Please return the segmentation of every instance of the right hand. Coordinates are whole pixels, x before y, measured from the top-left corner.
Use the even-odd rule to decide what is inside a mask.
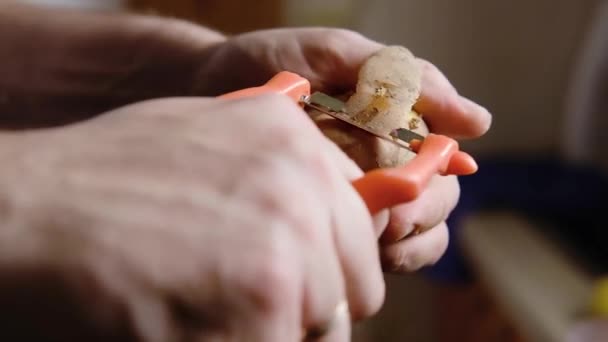
[[[328,142],[300,108],[283,97],[269,96],[235,101],[203,99],[169,99],[150,101],[125,107],[80,124],[59,128],[0,136],[0,158],[6,158],[0,171],[0,320],[3,324],[0,340],[22,340],[27,339],[101,341],[198,341],[212,339],[242,341],[300,341],[303,330],[330,321],[337,305],[347,299],[353,320],[374,314],[383,303],[384,285],[372,220],[365,205],[348,181],[362,174],[349,159]],[[347,342],[351,330],[348,316],[330,332],[326,340]]]

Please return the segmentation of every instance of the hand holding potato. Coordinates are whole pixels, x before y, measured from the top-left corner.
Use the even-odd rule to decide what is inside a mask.
[[[234,37],[219,45],[210,59],[212,70],[202,73],[208,77],[201,78],[201,89],[218,93],[261,84],[278,72],[284,70],[293,71],[311,80],[313,88],[339,96],[355,89],[359,78],[359,71],[367,60],[384,46],[351,31],[316,28],[282,29],[254,32]],[[390,212],[390,221],[385,214],[376,218],[378,233],[381,237],[381,254],[386,271],[412,271],[435,262],[443,255],[448,243],[448,231],[444,221],[457,203],[459,196],[459,185],[456,177],[438,177],[431,182],[428,189],[416,201],[393,208]],[[486,109],[461,96],[438,69],[429,62],[416,58],[415,62],[420,70],[419,95],[413,105],[415,111],[423,114],[423,119],[414,130],[424,133],[426,124],[431,132],[448,135],[455,138],[474,138],[482,135],[490,128],[491,116]],[[314,117],[317,124],[328,137],[335,142],[365,170],[380,166],[393,166],[407,161],[412,155],[405,154],[394,147],[380,143],[373,137],[355,128],[327,117]],[[418,118],[411,112],[406,112],[403,117],[393,117],[393,124],[409,126],[412,120]],[[412,236],[415,231],[423,233]],[[231,68],[221,67],[228,64]]]
[[[383,46],[350,31],[326,29],[284,29],[255,32],[228,38],[195,25],[162,18],[41,10],[32,16],[29,8],[11,3],[0,8],[0,35],[5,38],[0,53],[8,57],[1,67],[0,126],[18,130],[0,134],[0,271],[0,321],[7,323],[0,331],[0,340],[173,341],[223,340],[266,341],[299,341],[303,330],[323,326],[346,301],[353,319],[368,317],[380,308],[384,293],[377,239],[381,241],[380,254],[387,270],[412,270],[439,258],[448,239],[444,220],[458,199],[458,183],[454,177],[437,177],[419,199],[391,210],[375,217],[377,231],[362,201],[349,182],[363,173],[353,160],[322,134],[301,109],[284,98],[275,96],[237,101],[165,97],[215,95],[263,83],[279,71],[294,71],[309,79],[315,89],[338,95],[355,89],[362,65]],[[491,116],[482,108],[460,96],[432,64],[415,59],[413,63],[421,65],[419,97],[414,107],[434,132],[460,137],[476,137],[488,130]],[[353,133],[354,141],[370,151],[358,155],[369,160],[369,167],[401,163],[401,151],[383,152],[374,141],[366,146]],[[326,340],[348,341],[350,320],[343,316]],[[397,112],[392,119],[410,125],[418,115]],[[19,131],[23,128],[67,125],[52,129]],[[410,237],[413,228],[436,228]],[[391,92],[390,81],[379,92]]]

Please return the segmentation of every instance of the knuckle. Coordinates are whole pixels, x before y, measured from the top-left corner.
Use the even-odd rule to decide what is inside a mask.
[[[264,172],[266,176],[273,180],[273,185],[270,187],[266,187],[264,191],[260,191],[256,197],[256,205],[263,215],[270,218],[270,220],[279,222],[280,229],[293,231],[298,233],[298,237],[303,238],[305,241],[314,243],[320,241],[323,237],[321,226],[316,223],[315,214],[311,214],[311,208],[306,205],[304,198],[313,197],[311,187],[304,185],[308,182],[297,177],[294,173],[281,167],[275,166],[267,166]],[[292,197],[294,193],[298,193],[301,201],[294,201]]]
[[[266,143],[268,147],[264,148],[265,156],[261,157],[260,163],[266,163],[263,167],[271,179],[286,180],[282,184],[285,188],[289,183],[293,187],[298,187],[292,190],[302,191],[302,182],[306,183],[312,180],[327,185],[331,184],[334,164],[323,148],[322,141],[313,134],[308,134],[303,131],[292,123],[288,123],[268,132],[268,142]],[[290,167],[295,168],[295,173],[293,169],[288,172],[285,169]],[[284,178],[288,177],[289,182]]]
[[[437,66],[430,62],[424,59],[420,58],[418,58],[418,60],[422,68],[424,73],[439,73],[440,71]]]
[[[271,144],[270,152],[276,153],[277,152],[295,157],[300,157],[310,155],[313,149],[304,132],[296,127],[298,126],[288,120],[283,119],[276,123],[276,125],[268,133],[269,144]]]
[[[424,264],[424,263],[419,253],[406,248],[399,248],[399,246],[393,246],[383,250],[382,255],[382,261],[385,268],[392,272],[411,272],[420,269]]]
[[[458,203],[460,196],[461,191],[459,182],[456,176],[451,176],[444,178],[447,183],[445,187],[450,195],[445,196],[445,201],[443,201],[443,204],[440,209],[441,217],[442,221],[446,219],[456,207]]]
[[[408,236],[416,229],[416,225],[414,221],[410,215],[405,215],[401,213],[396,209],[391,211],[391,217],[387,228],[382,237],[382,241],[386,243],[393,243],[402,240]]]
[[[381,309],[384,303],[386,294],[386,289],[384,281],[381,275],[378,280],[379,284],[375,285],[372,291],[368,291],[366,299],[360,303],[357,307],[353,307],[351,311],[351,316],[354,321],[359,321],[373,316],[378,313]]]
[[[281,181],[277,178],[284,176],[278,175],[273,178],[276,188],[259,193],[256,199],[256,204],[262,213],[272,217],[277,217],[283,219],[289,218],[290,208],[288,204],[290,202],[283,192],[286,190],[279,182]],[[273,172],[268,172],[268,176],[273,175]]]
[[[363,35],[355,31],[347,29],[341,28],[337,28],[335,29],[328,29],[324,36],[325,36],[329,43],[340,44],[340,45],[344,44],[348,44],[354,41],[364,39]]]
[[[268,126],[263,142],[263,150],[270,154],[277,154],[281,156],[287,155],[295,158],[307,160],[318,153],[319,140],[311,130],[310,123],[300,119],[300,115],[291,115],[290,114],[282,115],[276,119],[272,124]]]
[[[344,64],[348,61],[345,55],[353,46],[360,46],[362,41],[365,39],[360,33],[346,29],[328,29],[323,33],[326,50],[324,54],[332,56],[331,60]],[[329,67],[336,67],[332,63]]]
[[[449,242],[449,232],[446,224],[443,222],[429,231],[429,235],[425,236],[426,239],[425,248],[416,247],[403,245],[394,245],[385,247],[382,251],[382,262],[385,269],[394,272],[411,272],[416,271],[423,267],[436,264],[444,254],[447,249]]]
[[[258,121],[256,128],[264,133],[258,134],[257,142],[258,146],[257,150],[266,155],[284,157],[286,155],[300,160],[307,161],[311,158],[318,155],[324,141],[324,137],[307,114],[291,100],[287,96],[274,94],[270,94],[258,99],[255,107],[257,112],[257,116],[263,116]]]
[[[271,235],[263,255],[255,265],[256,285],[251,289],[250,296],[253,300],[255,306],[260,313],[272,314],[286,309],[286,305],[293,302],[296,297],[299,286],[299,274],[300,270],[296,267],[295,257],[291,245],[285,237],[286,237],[284,224],[277,220],[270,225],[277,227],[271,229]]]
[[[434,229],[440,230],[440,233],[437,238],[432,248],[435,253],[429,260],[426,265],[433,265],[437,263],[442,258],[446,251],[448,247],[449,243],[449,231],[446,224],[442,222],[442,224]]]

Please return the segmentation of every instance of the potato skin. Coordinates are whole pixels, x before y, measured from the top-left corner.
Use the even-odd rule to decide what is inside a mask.
[[[359,80],[356,93],[346,101],[346,109],[352,119],[367,126],[380,133],[387,134],[395,128],[408,128],[426,137],[429,132],[428,128],[421,116],[412,110],[413,105],[420,95],[421,69],[410,51],[400,46],[389,46],[380,50],[369,58],[362,67],[359,73]],[[316,111],[310,111],[310,116],[325,135],[336,144],[365,171],[374,169],[400,166],[405,164],[414,157],[414,153],[378,138],[356,127]]]
[[[311,114],[314,121],[324,135],[340,147],[363,171],[367,171],[378,168],[383,168],[394,167],[404,165],[416,155],[405,149],[376,137],[356,127],[344,122],[335,119],[325,114],[317,113]],[[404,115],[396,127],[408,127],[408,123],[411,118],[419,118],[419,115],[410,111],[408,115]],[[428,129],[423,120],[415,131],[425,137],[428,133]]]

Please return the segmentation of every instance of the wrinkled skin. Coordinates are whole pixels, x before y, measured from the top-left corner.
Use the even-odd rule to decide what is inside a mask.
[[[311,80],[313,88],[333,94],[342,94],[355,88],[358,70],[368,57],[383,46],[352,31],[317,28],[300,29],[281,29],[249,33],[232,38],[220,46],[210,65],[223,72],[215,77],[214,73],[207,73],[214,82],[205,84],[212,84],[219,93],[263,83],[273,75],[282,70],[294,71]],[[381,238],[381,256],[386,270],[398,272],[414,271],[422,267],[436,263],[446,250],[449,238],[445,221],[457,203],[459,196],[459,186],[456,176],[443,177],[437,176],[422,196],[415,201],[393,208],[388,216],[385,212],[377,217],[377,233]],[[484,134],[491,126],[491,116],[486,109],[460,95],[439,70],[429,62],[419,59],[423,71],[421,96],[414,109],[424,115],[424,119],[432,132],[460,139],[476,138]],[[234,67],[228,69],[222,68],[225,63]],[[415,231],[423,231],[422,234],[411,235]]]
[[[358,67],[381,45],[350,31],[312,28],[260,31],[227,38],[197,26],[170,19],[55,12],[32,14],[9,5],[0,8],[0,56],[4,56],[0,84],[0,125],[16,131],[0,134],[0,184],[0,260],[2,320],[7,323],[2,340],[16,340],[10,333],[29,334],[88,341],[240,340],[253,341],[298,341],[302,330],[329,320],[336,304],[345,298],[355,319],[371,316],[382,304],[384,289],[378,253],[387,271],[411,271],[434,262],[443,254],[448,238],[445,219],[458,200],[459,187],[455,177],[437,177],[419,199],[370,218],[348,181],[360,176],[362,171],[319,132],[302,110],[283,98],[271,97],[232,102],[196,98],[145,100],[173,96],[215,95],[264,82],[278,71],[290,70],[310,79],[314,88],[336,95],[355,88]],[[416,109],[424,114],[431,131],[459,138],[479,137],[489,128],[491,117],[485,109],[460,96],[432,64],[419,60],[424,68],[421,97]],[[344,319],[324,340],[348,341],[349,322]],[[424,233],[412,236],[413,227],[429,228]],[[19,131],[31,127],[54,127],[45,130]]]
[[[333,308],[345,297],[355,320],[377,312],[384,298],[384,286],[372,219],[348,179],[356,168],[338,149],[332,148],[300,108],[281,96],[227,102],[207,99],[176,99],[156,100],[128,106],[75,126],[1,137],[0,156],[17,155],[0,174],[4,213],[0,235],[0,301],[2,322],[11,322],[0,331],[2,340],[53,339],[86,340],[196,341],[214,338],[247,341],[298,341],[304,328],[320,325],[331,318]],[[351,330],[347,316],[326,339],[333,341],[347,341]],[[66,311],[60,315],[45,316],[35,329],[24,329],[38,313],[52,306]],[[227,133],[236,121],[251,128],[239,134],[238,145]]]

